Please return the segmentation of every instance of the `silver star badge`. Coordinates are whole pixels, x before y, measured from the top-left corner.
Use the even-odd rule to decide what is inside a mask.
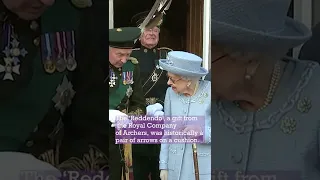
[[[19,56],[25,57],[26,56],[28,52],[23,48],[20,49],[19,47],[20,43],[18,40],[14,38],[11,43],[11,49],[9,49],[9,51],[10,55],[14,58],[13,59],[15,65],[19,63],[20,61]],[[8,49],[6,48],[4,53],[7,55],[8,53]]]
[[[126,92],[127,97],[130,98],[133,92],[133,90],[131,86],[129,86]]]
[[[12,73],[14,73],[20,75],[20,65],[12,65],[13,61],[13,59],[8,57],[4,58],[5,65],[1,65],[0,63],[0,73],[5,72],[3,79],[4,80],[9,80],[14,81],[14,79]]]
[[[53,98],[52,100],[55,104],[55,108],[60,111],[61,114],[63,114],[68,106],[70,106],[73,98],[76,92],[73,89],[73,85],[68,80],[66,76],[64,76],[62,83],[58,86],[56,90],[56,94]]]

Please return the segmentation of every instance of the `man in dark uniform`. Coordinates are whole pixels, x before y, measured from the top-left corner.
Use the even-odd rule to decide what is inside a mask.
[[[312,36],[302,47],[300,51],[299,58],[299,59],[304,60],[311,60],[320,63],[320,55],[319,51],[320,43],[320,23],[317,23],[312,29]]]
[[[67,1],[59,0],[55,2],[51,0],[3,0],[0,5],[1,13],[0,19],[3,27],[1,34],[1,45],[2,50],[0,64],[0,70],[1,102],[0,106],[1,117],[0,121],[3,128],[0,132],[0,154],[8,151],[30,153],[35,157],[60,169],[87,169],[86,163],[76,165],[74,158],[78,152],[67,153],[69,147],[68,140],[72,139],[68,135],[73,134],[77,139],[90,138],[89,128],[85,129],[69,128],[75,126],[94,124],[94,120],[90,119],[71,119],[72,115],[76,118],[77,114],[69,110],[72,100],[78,101],[79,96],[84,96],[92,80],[98,79],[97,74],[101,68],[97,57],[107,53],[103,51],[96,51],[100,46],[91,42],[99,40],[103,27],[88,31],[90,20],[105,17],[101,12],[107,12],[108,2],[97,0],[93,3],[89,0],[77,0]],[[92,106],[97,114],[106,114],[105,108],[99,107],[102,103],[90,102],[86,107]],[[29,162],[28,169],[33,169],[33,162]],[[97,93],[105,89],[97,87]],[[63,127],[68,133],[63,136]],[[103,97],[99,97],[99,102],[104,100]],[[94,99],[94,95],[90,97],[86,99]],[[104,131],[109,131],[105,125]],[[86,153],[93,153],[91,149]],[[98,157],[105,157],[102,153]],[[91,157],[85,156],[88,161]],[[106,26],[104,32],[108,31]],[[1,163],[7,164],[3,160]],[[74,98],[76,94],[78,98]],[[93,166],[94,169],[99,169]]]
[[[110,122],[115,123],[115,117],[122,114],[135,115],[141,115],[146,113],[146,107],[143,95],[140,76],[140,68],[137,59],[129,58],[136,39],[140,36],[141,30],[136,27],[129,27],[125,28],[118,28],[109,30],[109,74],[107,83],[109,84],[109,118]],[[128,153],[127,147],[130,148],[130,146],[123,145],[115,145],[114,134],[115,136],[114,128],[110,131],[113,136],[110,136],[109,140],[110,168],[116,170],[111,171],[111,175],[114,171],[115,175],[110,179],[115,180],[121,178],[117,174],[121,175],[121,168],[117,168],[127,165],[126,160],[128,160]],[[122,169],[122,173],[126,172],[124,180],[129,178],[129,168],[125,166],[125,169]]]
[[[208,74],[205,76],[205,80],[211,81],[211,69],[210,69]]]
[[[140,41],[141,47],[133,50],[131,57],[136,58],[139,62],[140,69],[141,73],[142,86],[145,99],[147,105],[151,105],[159,103],[163,106],[166,90],[168,87],[167,82],[167,78],[166,74],[160,67],[158,63],[160,59],[165,59],[168,53],[172,49],[164,47],[158,47],[159,37],[160,31],[160,27],[162,20],[156,25],[158,26],[146,28],[142,33],[139,39]],[[151,174],[151,179],[155,180],[159,179],[159,161],[160,145],[148,144],[138,144],[132,145],[133,173],[135,180],[149,180],[149,174]],[[143,21],[148,14],[148,12],[143,12],[136,15],[132,18],[132,22],[138,27]]]

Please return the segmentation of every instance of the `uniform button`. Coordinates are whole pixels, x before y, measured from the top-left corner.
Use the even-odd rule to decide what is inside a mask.
[[[27,147],[30,147],[34,145],[34,142],[32,141],[28,141],[26,144]]]
[[[35,46],[39,46],[40,42],[40,38],[38,37],[34,39],[33,42]]]
[[[231,159],[234,163],[238,164],[242,162],[243,158],[243,153],[241,152],[238,152],[234,153],[232,156],[231,154]]]
[[[35,31],[37,30],[39,26],[37,22],[36,21],[32,21],[30,24],[30,29],[31,29]]]

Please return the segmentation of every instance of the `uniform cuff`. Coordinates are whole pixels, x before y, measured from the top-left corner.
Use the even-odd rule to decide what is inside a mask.
[[[168,163],[167,163],[160,161],[159,164],[159,170],[167,170],[168,168]]]

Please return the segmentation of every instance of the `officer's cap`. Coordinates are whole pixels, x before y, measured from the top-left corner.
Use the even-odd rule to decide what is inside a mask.
[[[121,27],[123,28],[119,28],[109,29],[109,46],[112,47],[122,49],[132,49],[134,46],[136,38],[137,39],[138,39],[141,33],[141,32],[140,28],[136,27]]]

